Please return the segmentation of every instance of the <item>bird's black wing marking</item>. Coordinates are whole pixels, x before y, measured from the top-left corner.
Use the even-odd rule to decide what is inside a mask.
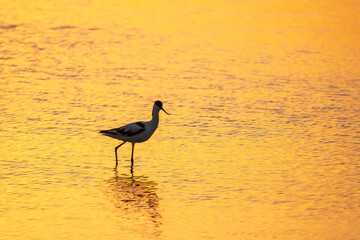
[[[129,124],[117,129],[116,128],[116,132],[122,135],[129,137],[136,135],[144,131],[145,131],[145,125],[141,122],[137,122],[135,123]]]
[[[141,122],[135,122],[137,123],[132,123],[119,128],[112,129],[108,130],[103,130],[99,132],[101,133],[111,135],[121,135],[129,137],[136,135],[144,131],[145,131],[145,125]]]
[[[144,128],[145,127],[144,123],[140,122],[136,122],[135,124],[136,124],[142,128]]]

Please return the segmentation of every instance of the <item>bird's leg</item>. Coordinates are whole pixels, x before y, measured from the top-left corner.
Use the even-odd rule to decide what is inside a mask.
[[[134,174],[133,167],[134,166],[131,166],[130,170],[132,181],[133,179],[133,174],[134,176],[133,172]]]
[[[119,145],[116,147],[115,146],[115,151],[116,163],[116,167],[114,168],[117,168],[118,164],[117,150],[117,149],[123,145],[125,143],[127,143],[125,141]]]
[[[133,161],[134,147],[135,143],[132,143],[132,149],[131,162],[131,167],[133,167],[133,165],[134,159]]]

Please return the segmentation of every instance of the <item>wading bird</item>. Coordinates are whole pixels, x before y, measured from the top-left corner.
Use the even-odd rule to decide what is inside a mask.
[[[162,106],[163,105],[161,101],[156,101],[154,104],[152,114],[152,120],[145,122],[137,122],[125,125],[121,127],[108,130],[101,130],[100,133],[107,136],[124,141],[115,148],[116,165],[116,169],[118,164],[117,149],[127,142],[132,142],[131,166],[133,166],[133,162],[134,148],[135,143],[140,143],[146,141],[150,138],[157,128],[159,123],[159,110],[163,110],[166,114],[171,115],[165,111]]]

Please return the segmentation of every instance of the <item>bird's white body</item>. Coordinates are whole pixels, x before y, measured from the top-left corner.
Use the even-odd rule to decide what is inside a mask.
[[[162,107],[162,102],[157,100],[154,104],[152,114],[152,120],[145,122],[137,122],[125,125],[121,127],[108,130],[103,130],[99,132],[104,135],[120,140],[125,141],[119,145],[115,148],[116,164],[116,168],[118,163],[117,156],[117,149],[125,143],[131,141],[132,145],[131,166],[133,166],[133,159],[134,147],[135,143],[140,143],[148,140],[153,134],[157,128],[159,123],[159,111],[162,110],[168,114]]]
[[[150,121],[144,122],[137,122],[129,124],[128,124],[119,128],[117,128],[101,132],[105,135],[119,140],[121,140],[127,142],[136,143],[140,143],[148,140],[153,134],[157,128],[159,123],[159,113],[160,109],[154,107],[153,113],[153,117]]]

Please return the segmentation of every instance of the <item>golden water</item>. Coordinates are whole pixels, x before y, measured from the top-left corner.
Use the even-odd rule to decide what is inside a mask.
[[[43,1],[0,0],[0,239],[106,239],[250,239],[348,240],[360,239],[360,182],[359,178],[360,106],[360,40],[359,1],[310,1],[251,0],[241,1],[120,1],[81,0]],[[130,175],[131,144],[126,144],[119,149],[119,168],[114,172],[114,147],[120,142],[97,134],[98,130],[118,127],[129,122],[150,119],[153,102],[158,99],[164,102],[164,107],[171,115],[161,114],[159,128],[148,142],[135,145],[134,175]]]

